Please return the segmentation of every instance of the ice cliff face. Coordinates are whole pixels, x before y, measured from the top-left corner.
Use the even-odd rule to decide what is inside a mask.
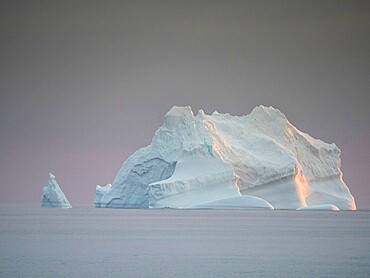
[[[333,205],[341,209],[355,209],[354,199],[342,179],[340,168],[340,151],[335,144],[328,144],[315,139],[295,128],[280,111],[271,107],[258,106],[248,116],[234,116],[215,112],[211,115],[206,115],[201,109],[195,117],[190,107],[173,107],[165,116],[164,125],[157,130],[151,144],[130,156],[120,169],[111,187],[97,189],[95,202],[97,207],[145,208],[150,207],[203,207],[207,204],[222,206],[235,201],[240,206],[255,207],[257,203],[261,207],[274,207],[280,209],[295,209],[308,206]],[[239,198],[247,194],[250,198]],[[262,199],[264,204],[258,201]]]
[[[71,204],[70,204],[65,195],[60,188],[56,180],[55,176],[51,173],[49,173],[49,178],[48,185],[43,188],[41,204],[42,207],[49,208],[72,208]]]

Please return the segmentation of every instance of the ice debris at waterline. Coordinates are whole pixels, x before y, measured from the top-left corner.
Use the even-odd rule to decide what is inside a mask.
[[[233,116],[216,112],[207,116],[201,109],[195,117],[190,107],[174,107],[166,114],[163,126],[157,130],[151,144],[138,150],[126,160],[117,174],[112,186],[97,187],[95,203],[97,207],[137,208],[161,208],[165,207],[180,208],[192,208],[196,207],[207,208],[257,208],[293,209],[330,204],[342,210],[356,210],[355,201],[342,179],[340,168],[340,151],[335,144],[328,144],[313,138],[294,127],[280,111],[271,107],[258,106],[247,116]],[[239,198],[247,194],[248,198]]]
[[[317,211],[327,211],[325,210],[334,211],[339,211],[339,208],[331,204],[324,204],[322,205],[310,206],[297,208],[297,210],[312,211],[310,210]]]
[[[71,204],[70,204],[65,195],[60,188],[56,180],[55,176],[51,173],[49,173],[49,178],[48,185],[43,188],[41,206],[45,208],[72,208]]]
[[[107,184],[106,186],[102,186],[98,185],[96,187],[96,194],[95,203],[98,203],[99,201],[105,193],[109,191],[111,187],[111,184]]]

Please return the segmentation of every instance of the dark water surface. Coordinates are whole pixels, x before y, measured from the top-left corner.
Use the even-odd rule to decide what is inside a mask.
[[[370,277],[370,211],[342,212],[294,211],[207,210],[144,210],[98,209],[91,207],[77,207],[69,210],[51,209],[43,209],[35,206],[23,207],[0,205],[0,277],[209,277]]]

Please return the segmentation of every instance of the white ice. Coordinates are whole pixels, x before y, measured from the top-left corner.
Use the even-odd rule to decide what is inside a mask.
[[[259,197],[277,209],[296,209],[301,207],[331,204],[342,210],[356,210],[355,201],[348,188],[343,181],[340,166],[340,151],[335,144],[328,144],[313,138],[294,127],[280,111],[271,107],[258,106],[248,116],[233,116],[216,112],[207,116],[201,109],[195,117],[190,107],[174,107],[165,115],[164,124],[156,132],[150,145],[135,152],[124,163],[116,176],[111,188],[104,190],[97,188],[96,207],[124,207],[129,208],[168,207],[190,207],[201,202],[205,203],[227,198],[234,193],[233,178],[237,178],[236,187],[241,194]],[[215,162],[217,166],[207,162],[201,164],[202,160]],[[184,161],[192,161],[187,163],[185,168]]]
[[[220,199],[214,200],[207,202],[196,204],[191,206],[191,208],[197,208],[218,209],[251,209],[255,210],[257,209],[261,209],[274,210],[273,206],[266,201],[260,198],[253,196],[245,195],[236,196]]]
[[[305,207],[301,207],[296,210],[320,210],[325,211],[323,210],[332,211],[339,211],[339,208],[331,204],[322,204],[324,205],[309,206]]]
[[[98,204],[100,201],[103,195],[111,189],[111,184],[107,184],[104,186],[97,185],[96,188],[96,193],[95,204]]]
[[[49,173],[49,177],[48,184],[47,186],[43,187],[41,202],[41,206],[45,208],[72,208],[71,204],[70,204],[65,195],[60,188],[56,180],[55,176],[51,173]]]
[[[171,207],[174,208],[185,208],[193,205],[197,203],[203,203],[219,199],[221,195],[225,198],[230,197],[241,196],[236,185],[237,178],[231,165],[216,157],[206,157],[190,156],[180,159],[177,163],[174,173],[170,178],[150,184],[148,192],[149,198],[149,206],[153,208]]]

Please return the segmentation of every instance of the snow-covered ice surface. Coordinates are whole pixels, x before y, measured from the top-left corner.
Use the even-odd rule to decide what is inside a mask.
[[[156,207],[189,207],[235,196],[247,195],[261,198],[277,209],[296,209],[302,207],[332,204],[342,210],[352,210],[356,208],[354,199],[342,179],[340,168],[340,151],[335,144],[328,144],[313,138],[294,127],[280,111],[271,107],[258,106],[248,116],[233,116],[216,112],[207,116],[201,109],[195,117],[190,107],[174,107],[165,115],[164,124],[156,132],[150,145],[135,152],[124,162],[111,187],[107,188],[97,187],[95,203],[97,207],[141,208]],[[241,200],[239,197],[231,200]]]
[[[149,206],[153,208],[173,207],[177,208],[182,207],[193,207],[193,204],[204,203],[219,199],[220,197],[225,198],[240,196],[239,190],[236,184],[237,177],[234,173],[232,166],[218,158],[214,157],[194,157],[190,156],[181,159],[177,162],[175,170],[173,174],[170,178],[150,184],[148,189],[149,199]]]
[[[273,210],[274,208],[269,203],[262,199],[254,196],[242,195],[244,196],[237,196],[214,200],[207,202],[194,205],[190,208],[198,208],[219,209],[264,209]]]
[[[172,277],[348,277],[370,277],[370,211],[321,211],[211,210],[179,210],[165,209],[143,210],[105,210],[88,207],[78,207],[68,210],[46,210],[38,207],[0,206],[0,277]]]
[[[71,204],[70,203],[61,189],[56,180],[55,176],[51,173],[49,173],[49,177],[48,184],[47,186],[43,187],[41,199],[41,206],[45,208],[72,208]]]

